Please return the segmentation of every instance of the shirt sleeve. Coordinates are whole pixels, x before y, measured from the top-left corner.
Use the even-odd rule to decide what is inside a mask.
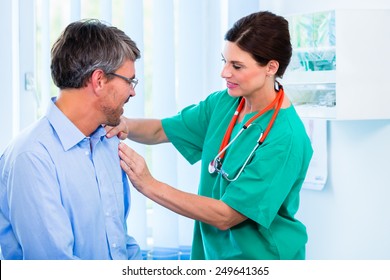
[[[55,167],[47,154],[41,153],[42,154],[24,152],[16,158],[13,166],[8,175],[7,186],[9,193],[8,201],[10,208],[10,221],[16,236],[22,248],[25,259],[77,259],[73,254],[73,236],[71,224],[67,215],[61,203],[60,189],[55,174],[56,174]]]
[[[138,244],[134,238],[130,236],[127,236],[127,245],[128,259],[131,260],[142,260],[142,254],[140,248]]]

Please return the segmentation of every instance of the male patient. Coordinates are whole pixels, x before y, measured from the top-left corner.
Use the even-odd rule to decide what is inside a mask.
[[[127,178],[119,164],[118,149],[119,139],[116,137],[108,139],[103,125],[115,126],[119,124],[124,105],[135,93],[134,89],[137,83],[134,63],[140,56],[140,52],[135,43],[122,31],[114,27],[108,26],[96,20],[72,22],[64,31],[52,48],[51,74],[54,82],[60,90],[57,98],[53,98],[48,107],[47,113],[10,143],[0,160],[0,245],[5,259],[141,259],[140,249],[135,240],[127,234],[126,218],[130,207],[130,192]]]

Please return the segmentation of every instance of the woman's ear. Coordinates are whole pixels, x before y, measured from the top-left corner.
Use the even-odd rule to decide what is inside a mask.
[[[274,60],[270,60],[267,65],[267,75],[270,76],[275,76],[278,70],[279,66],[279,65],[278,61]]]

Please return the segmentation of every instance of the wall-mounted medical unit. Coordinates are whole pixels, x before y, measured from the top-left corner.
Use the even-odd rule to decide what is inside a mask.
[[[387,84],[390,79],[390,10],[336,10],[288,16],[293,50],[293,55],[289,66],[281,82],[284,86],[287,94],[294,104],[299,114],[304,118],[319,118],[337,120],[390,119],[390,90]]]

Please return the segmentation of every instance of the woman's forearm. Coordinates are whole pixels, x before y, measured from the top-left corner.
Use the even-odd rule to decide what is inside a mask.
[[[156,144],[168,142],[168,139],[162,127],[161,120],[157,119],[130,119],[126,118],[125,120],[128,129],[128,133],[127,138],[134,141],[145,144]]]
[[[119,144],[119,155],[121,159],[121,166],[128,176],[133,186],[144,195],[157,203],[179,214],[189,218],[207,223],[220,229],[225,230],[242,222],[247,219],[246,217],[232,208],[222,201],[216,199],[198,195],[182,191],[157,180],[152,176],[143,157],[136,152],[124,143]]]
[[[146,196],[157,203],[179,214],[187,217],[196,220],[212,225],[222,230],[226,230],[238,224],[247,219],[246,217],[230,207],[222,201],[181,191],[166,184],[158,181],[154,181],[154,185],[144,189],[141,192]]]

